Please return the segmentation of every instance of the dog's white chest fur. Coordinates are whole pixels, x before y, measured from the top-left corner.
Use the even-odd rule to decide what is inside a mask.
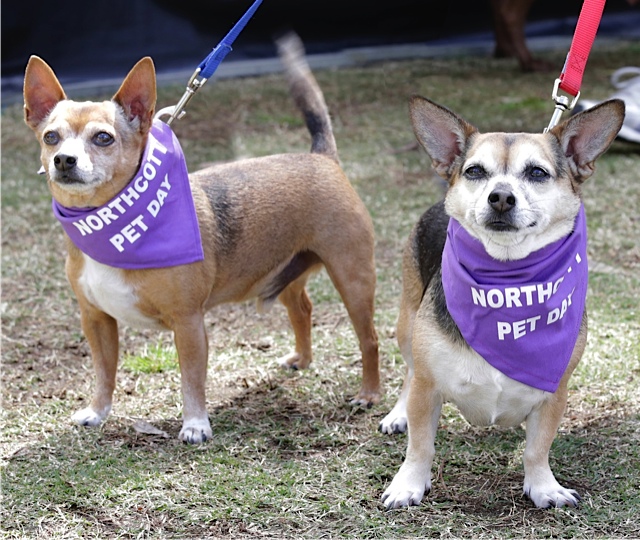
[[[159,329],[163,328],[156,320],[146,316],[140,312],[136,305],[138,299],[132,286],[125,281],[121,270],[98,262],[83,253],[84,261],[84,267],[79,282],[86,297],[92,304],[125,325],[136,328]]]
[[[472,350],[463,350],[443,342],[437,347],[438,351],[429,363],[434,377],[445,401],[450,401],[456,404],[461,413],[472,425],[489,425],[516,426],[522,423],[535,407],[540,405],[551,394],[511,379],[492,366]]]

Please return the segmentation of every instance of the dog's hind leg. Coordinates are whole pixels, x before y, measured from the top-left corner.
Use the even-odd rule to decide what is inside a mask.
[[[352,252],[350,257],[342,257],[335,266],[330,260],[324,260],[327,271],[334,285],[338,291],[345,305],[358,339],[362,358],[362,386],[358,394],[352,399],[351,403],[369,407],[379,401],[381,397],[381,390],[379,365],[378,337],[374,325],[374,310],[376,277],[373,257],[356,256]]]
[[[307,294],[305,287],[308,278],[309,272],[307,272],[289,284],[278,297],[282,304],[286,307],[290,321],[294,331],[295,339],[295,350],[289,354],[279,359],[278,362],[281,366],[296,369],[304,369],[308,367],[312,360],[311,333],[312,319],[311,321],[312,309],[312,303]]]

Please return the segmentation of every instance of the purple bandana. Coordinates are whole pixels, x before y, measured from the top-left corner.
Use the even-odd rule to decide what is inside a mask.
[[[581,206],[573,231],[568,236],[533,253],[519,261],[497,261],[487,254],[481,242],[474,238],[454,219],[450,218],[442,263],[442,280],[448,309],[466,341],[481,356],[494,367],[509,377],[530,386],[550,392],[555,391],[571,357],[581,324],[587,291],[588,273],[586,247],[587,234],[584,207]]]
[[[66,208],[52,200],[53,212],[74,244],[84,253],[99,262],[110,266],[127,269],[159,268],[196,262],[204,259],[198,222],[195,210],[185,160],[179,142],[168,125],[158,120],[154,120],[142,159],[140,169],[129,184],[115,198],[98,208]]]

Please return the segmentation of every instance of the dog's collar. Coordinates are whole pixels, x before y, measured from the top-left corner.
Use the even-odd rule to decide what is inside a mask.
[[[190,263],[203,260],[204,256],[184,155],[177,139],[169,126],[158,120],[154,120],[139,170],[128,185],[110,201],[98,208],[65,208],[53,199],[52,206],[54,214],[73,243],[84,253],[100,263],[126,269],[158,268]]]
[[[573,230],[568,236],[541,249],[518,261],[498,261],[489,256],[480,242],[474,238],[454,219],[450,219],[443,255],[442,278],[447,307],[463,336],[470,346],[488,362],[509,377],[530,386],[554,393],[569,362],[581,326],[587,290],[588,272],[586,247],[587,233],[584,207],[581,205]]]

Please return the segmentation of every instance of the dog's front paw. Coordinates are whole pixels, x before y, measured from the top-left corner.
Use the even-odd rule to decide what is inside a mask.
[[[74,413],[71,418],[73,422],[79,425],[84,426],[94,427],[100,425],[102,422],[108,415],[110,411],[110,406],[107,410],[100,412],[96,411],[90,407],[88,407]]]
[[[200,444],[212,438],[212,431],[208,419],[204,421],[195,421],[185,422],[179,434],[179,439],[188,444]]]
[[[295,351],[291,353],[282,357],[277,360],[278,364],[282,367],[295,370],[304,369],[308,368],[311,362],[311,358],[306,358],[297,352]]]
[[[386,510],[419,505],[424,495],[429,493],[431,488],[431,482],[429,476],[425,478],[423,474],[414,474],[402,468],[394,478],[392,482],[383,494],[381,498]]]
[[[378,429],[381,432],[389,435],[404,433],[407,431],[407,423],[406,410],[399,411],[394,407],[379,424]]]
[[[535,485],[529,484],[525,479],[524,490],[524,494],[529,497],[538,508],[548,508],[568,506],[577,507],[581,499],[578,493],[574,490],[565,488],[556,481],[541,485]]]
[[[353,405],[367,408],[371,408],[375,404],[379,403],[382,395],[382,393],[379,387],[375,387],[369,388],[363,386],[355,397],[350,400],[350,404]]]

